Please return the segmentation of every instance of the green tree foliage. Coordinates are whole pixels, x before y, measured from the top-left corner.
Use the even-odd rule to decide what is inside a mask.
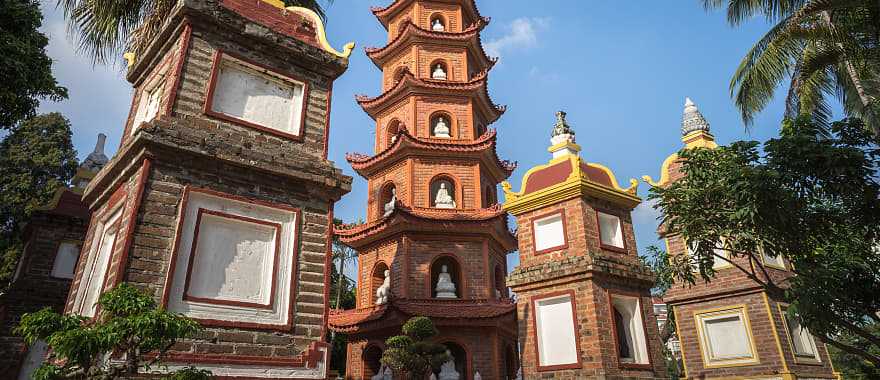
[[[98,378],[105,379],[121,378],[156,368],[166,352],[177,342],[200,331],[198,323],[187,318],[158,308],[153,298],[128,284],[122,284],[100,296],[98,303],[101,311],[98,319],[92,322],[86,317],[75,315],[61,315],[48,308],[23,315],[19,325],[14,332],[23,336],[28,344],[41,340],[45,341],[51,349],[49,359],[36,370],[33,376],[34,380]],[[207,379],[210,373],[191,368],[171,375],[170,379],[185,380]],[[111,354],[124,354],[119,361],[107,360]]]
[[[49,99],[58,101],[67,97],[67,89],[59,86],[51,71],[52,61],[46,54],[45,49],[49,39],[37,29],[43,24],[38,0],[16,0],[0,2],[0,78],[4,78],[0,83],[0,129],[10,129],[21,121],[35,115],[40,99]]]
[[[877,179],[880,152],[876,142],[858,119],[844,120],[826,128],[805,117],[794,122],[785,121],[780,136],[764,143],[740,141],[718,149],[693,149],[681,151],[683,178],[664,188],[652,188],[650,197],[664,213],[663,224],[668,236],[681,236],[693,249],[693,255],[677,255],[662,258],[668,265],[660,269],[677,282],[694,284],[700,278],[709,281],[714,277],[713,263],[717,260],[731,261],[715,254],[716,250],[725,251],[732,258],[747,258],[749,263],[732,262],[736,269],[764,288],[771,299],[791,305],[789,312],[825,343],[879,366],[880,335],[866,327],[880,321],[876,313],[880,308],[880,255],[876,252],[880,237],[880,186]],[[791,263],[796,277],[780,282],[766,275],[759,249],[769,256],[781,256]],[[842,340],[846,333],[864,340],[860,345]]]
[[[859,356],[850,354],[834,347],[829,347],[829,351],[836,370],[841,373],[843,379],[852,380],[861,380],[880,379],[880,368],[873,363]],[[837,338],[850,346],[869,347],[871,354],[880,356],[880,348],[873,346],[864,339],[856,335],[845,333]],[[876,336],[880,336],[880,323],[874,322],[866,328],[872,334]]]
[[[71,30],[78,40],[80,51],[91,57],[95,63],[114,63],[125,51],[132,51],[137,55],[145,49],[152,40],[161,30],[177,2],[172,0],[58,0],[58,6],[63,9]],[[329,3],[333,0],[284,0],[286,5],[305,7],[313,10],[323,19],[326,15],[322,3]]]
[[[35,210],[50,201],[56,190],[69,182],[77,168],[76,152],[73,148],[69,121],[56,112],[37,116],[23,122],[9,133],[0,143],[0,223],[0,252],[4,253],[0,267],[0,283],[5,287],[17,263],[21,246],[20,238],[24,224]]]
[[[790,88],[787,97],[787,116],[793,118],[800,115],[811,115],[824,124],[831,118],[831,107],[826,99],[837,96],[848,115],[863,118],[876,137],[880,139],[880,3],[875,0],[702,0],[706,8],[726,8],[728,20],[732,25],[739,25],[755,16],[762,16],[775,25],[753,47],[742,60],[730,83],[731,92],[746,124],[750,125],[755,115],[767,106],[778,86],[788,79]]]
[[[351,248],[343,244],[334,236],[332,243],[333,245],[332,249],[333,255],[331,269],[331,287],[330,292],[332,298],[330,302],[331,308],[345,310],[354,309],[356,305],[355,281],[351,280],[348,276],[344,274],[347,263],[350,263],[356,259],[357,252]],[[330,368],[337,371],[341,374],[346,374],[346,348],[348,340],[346,335],[333,333],[329,338],[332,345],[331,360]],[[337,226],[343,224],[341,220],[335,219],[333,224]]]
[[[450,356],[446,353],[447,349],[444,345],[429,341],[438,333],[432,321],[426,317],[413,317],[404,324],[402,328],[403,335],[394,336],[386,339],[386,348],[381,359],[381,363],[386,365],[398,373],[408,374],[413,379],[423,379],[430,373],[440,368],[442,364],[450,360]]]

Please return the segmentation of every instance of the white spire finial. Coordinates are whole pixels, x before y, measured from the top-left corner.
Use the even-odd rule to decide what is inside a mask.
[[[104,154],[104,148],[106,140],[106,135],[102,133],[99,133],[93,153],[98,154]]]
[[[99,171],[109,160],[107,156],[104,153],[104,149],[106,141],[106,135],[101,132],[98,136],[95,147],[92,153],[90,153],[80,166],[88,170],[95,172]]]
[[[687,135],[693,132],[697,131],[710,132],[710,125],[703,116],[694,102],[688,97],[686,97],[682,123],[682,136]]]

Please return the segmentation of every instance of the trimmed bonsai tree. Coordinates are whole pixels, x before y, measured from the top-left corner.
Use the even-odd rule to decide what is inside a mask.
[[[178,341],[201,331],[200,325],[189,318],[160,309],[153,298],[128,284],[121,284],[100,296],[98,303],[101,311],[96,320],[77,315],[61,315],[48,308],[32,313],[24,314],[15,332],[23,337],[29,345],[41,339],[51,348],[48,359],[33,373],[33,378],[38,380],[59,379],[116,379],[147,372],[159,366],[164,354]],[[191,368],[169,374],[168,379],[181,380],[197,380],[209,378],[210,372]]]
[[[393,336],[386,340],[386,348],[381,359],[381,363],[389,367],[398,373],[407,374],[413,379],[423,379],[429,374],[451,359],[447,352],[447,348],[442,344],[429,341],[439,333],[430,319],[426,317],[413,317],[406,322],[402,328],[403,335]]]

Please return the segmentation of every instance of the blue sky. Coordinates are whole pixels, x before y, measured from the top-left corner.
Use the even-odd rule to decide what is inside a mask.
[[[476,0],[482,14],[493,19],[482,35],[489,54],[500,56],[500,62],[490,74],[490,93],[496,103],[509,105],[507,113],[493,126],[499,130],[499,156],[520,162],[510,182],[517,188],[526,169],[547,162],[550,131],[556,110],[564,110],[576,132],[584,159],[611,167],[622,184],[646,174],[658,177],[661,161],[681,147],[679,131],[685,95],[693,99],[710,122],[715,136],[721,144],[741,139],[765,139],[776,134],[783,109],[779,98],[759,116],[752,130],[746,130],[729,96],[728,81],[745,52],[768,28],[761,18],[734,29],[725,22],[723,11],[704,12],[699,0],[648,1],[644,0]],[[345,152],[371,153],[375,123],[354,103],[354,94],[378,95],[381,72],[365,57],[362,47],[384,45],[387,33],[369,11],[370,6],[385,6],[392,0],[338,0],[328,8],[328,36],[334,46],[339,48],[349,40],[358,43],[348,70],[335,84],[331,120],[330,159],[355,179],[352,191],[336,205],[336,216],[351,221],[363,217],[366,200],[366,181],[356,175],[344,159]],[[42,30],[50,36],[49,55],[55,60],[54,71],[59,82],[70,90],[70,99],[59,103],[44,102],[40,112],[60,111],[72,121],[75,147],[82,158],[91,151],[97,132],[108,134],[107,155],[115,153],[130,105],[131,89],[118,67],[92,66],[88,58],[77,54],[66,33],[65,22],[51,0],[43,3],[45,18]],[[656,212],[645,203],[633,212],[640,252],[656,243]],[[646,197],[648,185],[641,183],[640,194]],[[511,268],[519,260],[510,255]]]

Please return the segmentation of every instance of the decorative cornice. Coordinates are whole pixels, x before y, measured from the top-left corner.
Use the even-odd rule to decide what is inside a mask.
[[[460,140],[436,138],[421,138],[412,136],[406,128],[402,128],[398,133],[394,143],[381,152],[373,156],[357,153],[346,153],[346,158],[356,172],[367,179],[371,174],[396,161],[393,157],[401,157],[408,151],[430,151],[435,154],[441,152],[450,155],[458,155],[471,153],[485,159],[487,165],[493,165],[498,171],[499,181],[508,178],[516,168],[518,163],[499,159],[496,149],[497,132],[491,128],[476,140]]]
[[[444,93],[470,97],[478,100],[488,117],[487,124],[491,124],[503,115],[506,110],[506,106],[494,104],[489,96],[487,83],[488,71],[483,71],[476,75],[470,80],[466,82],[457,82],[423,79],[418,78],[406,69],[402,78],[390,89],[381,95],[374,98],[364,95],[355,95],[356,100],[364,110],[368,114],[375,120],[379,113],[391,105],[399,97],[412,94],[421,93],[435,95]]]
[[[343,243],[356,249],[391,235],[403,232],[457,234],[464,234],[468,233],[492,235],[500,244],[505,249],[509,251],[516,249],[516,239],[507,228],[507,214],[501,205],[497,204],[489,208],[471,209],[443,209],[406,206],[398,199],[393,212],[388,215],[374,221],[362,224],[337,226],[333,232]],[[497,228],[492,227],[498,223],[502,224]]]
[[[366,54],[380,70],[396,50],[415,42],[419,41],[436,44],[445,44],[460,43],[472,49],[475,57],[481,58],[481,64],[488,70],[497,63],[497,58],[492,58],[487,55],[483,46],[480,33],[489,22],[489,18],[483,18],[469,26],[461,32],[441,32],[424,29],[410,21],[406,22],[395,38],[383,48],[369,47],[364,48]]]
[[[454,299],[450,300],[432,299],[411,299],[400,298],[391,300],[388,304],[359,309],[347,310],[330,309],[328,324],[331,330],[338,332],[353,332],[357,331],[366,324],[371,322],[388,319],[386,316],[393,311],[398,311],[408,316],[425,316],[434,319],[456,319],[479,320],[491,319],[512,316],[516,309],[516,304],[509,299],[492,300],[482,299]]]

